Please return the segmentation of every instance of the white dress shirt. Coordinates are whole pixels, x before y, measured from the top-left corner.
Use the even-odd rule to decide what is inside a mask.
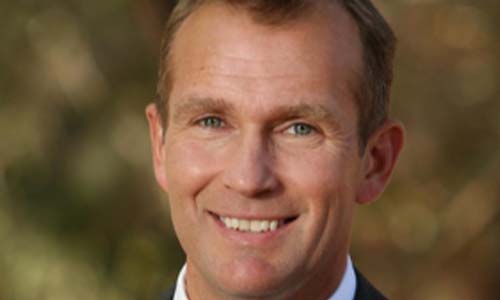
[[[356,278],[350,255],[347,259],[347,264],[344,273],[343,277],[337,289],[334,294],[329,297],[328,300],[354,300],[355,293],[356,287]],[[179,274],[177,279],[175,292],[173,300],[189,300],[185,289],[185,285],[186,265],[184,265],[181,270]]]

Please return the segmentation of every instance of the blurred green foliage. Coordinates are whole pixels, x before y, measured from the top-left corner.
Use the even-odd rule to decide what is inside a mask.
[[[173,282],[184,259],[172,230],[165,196],[157,188],[152,175],[147,127],[143,113],[145,105],[153,99],[160,37],[164,20],[172,3],[158,0],[100,1],[53,0],[49,1],[22,0],[14,1],[0,0],[0,210],[0,300],[59,299],[152,299]],[[373,205],[359,209],[354,230],[352,253],[359,268],[393,299],[496,299],[500,297],[498,282],[500,275],[500,153],[500,2],[495,0],[460,1],[442,0],[377,0],[378,4],[396,31],[400,40],[393,96],[393,115],[405,123],[407,130],[407,144],[392,183],[380,200]]]

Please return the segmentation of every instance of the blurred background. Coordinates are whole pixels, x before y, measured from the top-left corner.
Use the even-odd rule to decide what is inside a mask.
[[[0,300],[153,299],[174,281],[184,257],[175,239],[169,219],[166,198],[157,187],[153,178],[144,108],[154,97],[159,44],[163,23],[172,5],[171,1],[149,0],[99,0],[0,1]],[[496,0],[457,1],[437,0],[377,0],[377,4],[395,29],[400,40],[393,94],[392,114],[406,124],[407,143],[391,184],[379,202],[359,208],[354,231],[352,254],[358,267],[392,299],[426,300],[500,299],[500,283],[500,2]]]

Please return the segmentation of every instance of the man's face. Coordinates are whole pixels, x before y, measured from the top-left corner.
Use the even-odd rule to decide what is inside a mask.
[[[204,290],[223,299],[254,296],[278,299],[285,295],[300,294],[300,290],[313,287],[320,290],[322,282],[338,281],[344,270],[354,206],[359,187],[361,172],[357,135],[357,112],[353,92],[361,67],[361,46],[355,24],[342,9],[337,8],[277,27],[256,24],[243,12],[231,10],[221,4],[211,4],[198,9],[179,29],[172,48],[173,85],[169,99],[168,127],[159,158],[155,163],[159,184],[168,192],[173,223],[180,242],[187,255],[188,272],[187,287],[193,298],[198,291]]]

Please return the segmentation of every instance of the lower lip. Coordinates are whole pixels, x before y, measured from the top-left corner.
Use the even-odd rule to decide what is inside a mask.
[[[257,233],[249,232],[245,232],[227,228],[223,222],[216,215],[209,213],[211,218],[213,219],[219,232],[220,232],[223,237],[239,244],[246,246],[256,246],[260,247],[264,246],[269,245],[283,238],[291,228],[293,224],[298,220],[296,219],[293,221],[286,224],[282,225],[274,231],[269,231]]]

